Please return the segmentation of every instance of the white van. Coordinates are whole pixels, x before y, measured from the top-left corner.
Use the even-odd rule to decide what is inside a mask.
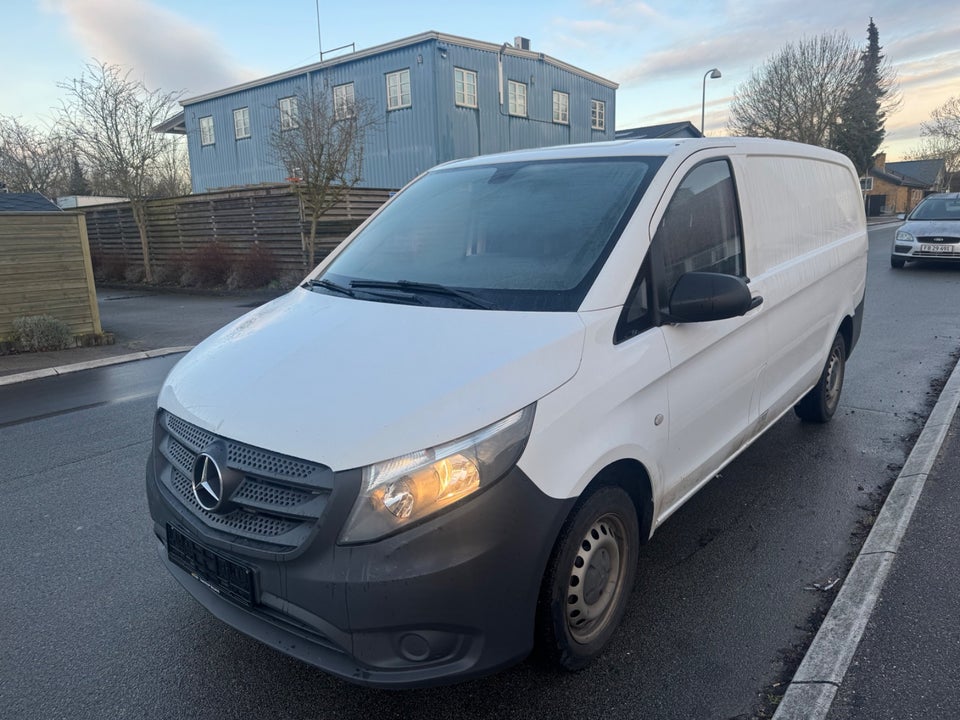
[[[416,179],[357,230],[295,290],[234,322],[195,348],[171,372],[160,394],[146,488],[164,563],[185,588],[216,616],[257,639],[347,680],[367,685],[405,687],[449,682],[489,672],[524,658],[535,645],[561,665],[576,670],[597,656],[615,631],[629,598],[641,543],[703,485],[792,407],[804,421],[826,422],[837,409],[846,360],[858,340],[863,312],[867,239],[858,175],[846,157],[810,146],[768,140],[707,138],[603,143],[515,152],[445,164]]]

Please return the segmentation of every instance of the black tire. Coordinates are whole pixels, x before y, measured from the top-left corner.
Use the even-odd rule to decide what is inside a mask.
[[[895,255],[891,255],[890,262],[892,268],[896,269],[900,269],[904,267],[906,262],[907,261],[903,258]]]
[[[638,558],[639,534],[637,515],[631,498],[621,487],[602,486],[580,501],[562,528],[549,561],[541,590],[537,616],[538,652],[544,660],[572,671],[582,669],[600,654],[618,627],[632,590]]]
[[[826,423],[832,418],[839,404],[844,377],[846,354],[846,346],[843,338],[839,333],[834,339],[826,362],[817,385],[804,396],[794,408],[797,415],[800,419],[807,422]]]

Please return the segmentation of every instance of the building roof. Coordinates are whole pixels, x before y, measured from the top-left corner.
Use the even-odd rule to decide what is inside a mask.
[[[153,127],[152,130],[157,133],[186,134],[185,115],[185,111],[180,112],[165,120],[161,123]]]
[[[870,168],[869,175],[887,182],[894,185],[915,188],[928,189],[932,186],[915,178],[908,177],[896,172],[882,171],[875,168]]]
[[[703,137],[700,131],[689,121],[685,121],[617,130],[615,135],[616,139],[648,139],[690,137],[694,138]]]
[[[907,177],[915,179],[930,186],[934,186],[942,178],[942,174],[945,169],[945,159],[934,159],[892,162],[885,163],[885,172],[892,172]]]
[[[184,106],[232,94],[236,92],[321,70],[326,68],[432,40],[442,43],[446,43],[513,56],[539,60],[615,90],[619,84],[541,53],[514,47],[508,43],[496,44],[433,31],[428,31],[423,33],[369,48],[248,82],[182,100],[180,105]],[[155,128],[158,132],[177,132],[176,115]]]
[[[18,193],[0,192],[0,212],[33,212],[60,211],[60,209],[56,204],[39,193]]]

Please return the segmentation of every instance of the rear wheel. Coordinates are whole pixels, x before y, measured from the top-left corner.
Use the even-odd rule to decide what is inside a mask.
[[[794,408],[797,415],[803,420],[809,422],[825,423],[831,419],[838,407],[844,378],[846,351],[845,340],[838,333],[833,342],[820,378],[816,386],[806,394]]]
[[[623,615],[632,587],[638,558],[639,534],[637,515],[631,498],[621,487],[606,486],[598,489],[580,502],[566,522],[557,541],[544,578],[538,610],[538,650],[550,661],[570,670],[579,670],[599,655],[615,631]]]
[[[891,255],[890,262],[892,268],[899,269],[904,267],[906,260],[903,258],[895,255]]]

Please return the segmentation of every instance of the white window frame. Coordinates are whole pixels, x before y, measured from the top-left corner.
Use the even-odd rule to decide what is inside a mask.
[[[595,130],[605,131],[605,102],[600,100],[592,99],[591,102],[591,128]]]
[[[387,110],[396,110],[412,106],[412,102],[410,76],[410,69],[404,69],[386,74]]]
[[[209,115],[199,118],[199,126],[200,130],[201,146],[215,145],[215,130],[213,116]]]
[[[861,177],[860,180],[861,190],[864,192],[868,192],[873,191],[874,179],[871,175],[866,177]]]
[[[455,105],[463,107],[474,108],[478,108],[478,79],[477,72],[454,67],[455,81]]]
[[[298,116],[298,103],[297,96],[287,96],[289,97],[280,98],[279,102],[280,118],[280,127],[281,131],[295,129],[299,127]]]
[[[527,117],[527,85],[521,82],[510,80],[508,83],[508,113],[513,116],[523,117]]]
[[[251,138],[249,110],[248,106],[233,110],[235,136],[235,140]]]
[[[569,124],[569,93],[553,90],[553,122],[561,124]]]
[[[334,110],[334,116],[336,120],[340,120],[352,117],[356,114],[355,97],[355,86],[353,82],[341,84],[333,87]]]

